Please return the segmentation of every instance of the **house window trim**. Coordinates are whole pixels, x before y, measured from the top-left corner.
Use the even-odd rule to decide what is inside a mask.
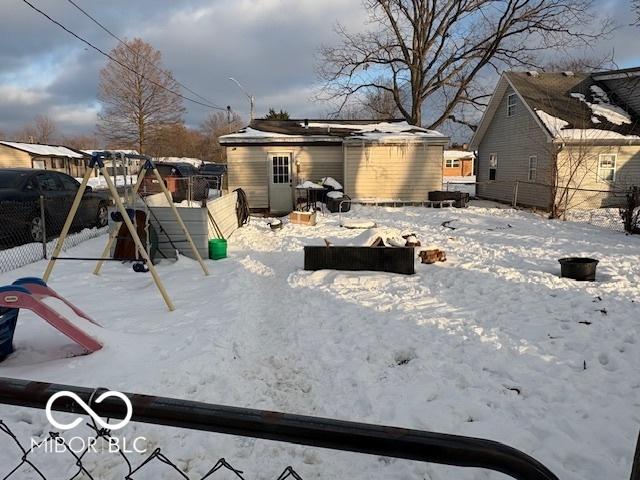
[[[528,177],[527,177],[529,182],[536,182],[537,180],[538,157],[537,155],[530,155],[528,161]],[[534,160],[533,165],[535,166],[532,166],[532,160]]]
[[[512,117],[515,115],[516,111],[517,99],[517,95],[516,93],[512,93],[507,96],[507,117]],[[514,100],[512,104],[511,102],[512,97]]]
[[[613,183],[616,181],[617,169],[617,153],[601,153],[598,157],[597,173],[596,178],[597,183]],[[602,160],[604,156],[609,157],[613,157],[613,167],[605,167],[603,168],[601,164]],[[602,170],[608,171],[612,171],[613,173],[611,181],[605,178],[601,175]]]
[[[489,181],[493,181],[497,178],[498,158],[498,154],[496,153],[491,153],[489,154],[488,173],[488,177]],[[492,178],[491,180],[491,171],[493,170],[495,171],[493,180]],[[492,166],[492,159],[495,159],[495,166]]]

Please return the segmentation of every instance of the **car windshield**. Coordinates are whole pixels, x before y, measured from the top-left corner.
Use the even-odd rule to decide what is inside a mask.
[[[190,165],[177,165],[178,170],[185,176],[190,176],[195,174],[194,167]]]
[[[158,171],[162,177],[171,176],[176,176],[178,173],[175,167],[171,165],[162,165],[156,164],[156,167]],[[150,169],[147,173],[147,176],[153,176],[153,173]]]
[[[25,178],[31,174],[28,172],[6,171],[0,171],[0,189],[10,189],[19,187]]]

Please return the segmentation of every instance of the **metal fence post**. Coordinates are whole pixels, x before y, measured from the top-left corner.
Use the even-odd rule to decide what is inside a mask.
[[[515,181],[514,190],[513,207],[517,207],[517,200],[519,184],[519,180],[517,180]]]
[[[40,195],[39,199],[40,205],[40,211],[42,238],[43,258],[47,260],[47,242],[46,221],[44,201],[44,196]]]

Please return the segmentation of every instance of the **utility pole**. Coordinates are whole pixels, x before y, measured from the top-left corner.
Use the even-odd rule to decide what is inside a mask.
[[[233,81],[241,90],[248,98],[250,102],[250,121],[254,121],[254,109],[255,99],[253,95],[247,92],[245,88],[234,78],[229,76],[229,80]]]

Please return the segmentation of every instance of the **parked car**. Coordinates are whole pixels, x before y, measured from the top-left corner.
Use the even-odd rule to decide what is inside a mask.
[[[199,170],[200,175],[206,178],[210,189],[220,189],[222,184],[222,177],[226,174],[227,170],[227,165],[219,163],[204,163]]]
[[[42,241],[43,229],[39,196],[43,195],[47,237],[55,237],[60,233],[80,185],[76,179],[63,173],[54,171],[12,168],[0,170],[0,239],[4,246],[15,246],[26,243]],[[71,228],[74,232],[84,228],[103,227],[108,224],[108,207],[109,199],[106,194],[95,192],[87,186]]]
[[[199,171],[192,165],[188,163],[163,163],[155,163],[157,169],[164,181],[165,185],[171,194],[174,202],[179,203],[187,199],[194,201],[200,201],[207,198],[208,194],[208,183],[203,177],[199,176]],[[159,182],[152,171],[147,171],[143,179],[139,190],[142,195],[150,195],[162,192]]]

